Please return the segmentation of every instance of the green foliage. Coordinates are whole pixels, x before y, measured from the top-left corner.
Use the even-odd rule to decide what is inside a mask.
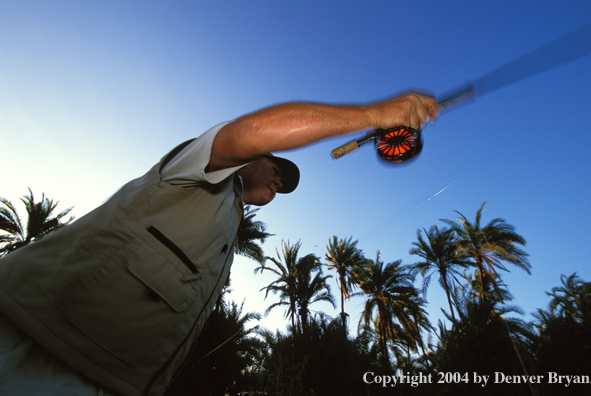
[[[551,371],[561,374],[574,375],[588,375],[591,371],[591,363],[589,359],[591,352],[591,283],[582,281],[575,273],[569,276],[561,275],[562,286],[554,287],[548,295],[552,298],[549,304],[548,310],[539,309],[535,315],[536,324],[539,334],[536,347],[536,354],[540,371],[544,372]],[[553,391],[557,392],[559,388],[547,385],[548,394]]]
[[[483,227],[481,223],[482,211],[486,203],[485,201],[477,212],[474,223],[470,222],[464,215],[456,211],[460,217],[457,222],[447,219],[440,220],[451,226],[451,230],[455,235],[455,246],[459,255],[463,257],[470,257],[480,273],[480,279],[483,280],[485,273],[490,274],[494,287],[498,289],[496,282],[498,275],[497,269],[509,271],[502,263],[510,263],[524,270],[529,274],[531,266],[528,261],[528,254],[516,245],[524,246],[526,242],[524,238],[515,232],[515,228],[500,218],[495,218]]]
[[[359,286],[366,298],[365,307],[359,322],[358,329],[365,325],[366,327],[373,326],[376,332],[382,357],[385,361],[389,361],[389,354],[387,350],[388,342],[410,349],[416,352],[419,346],[423,347],[421,332],[421,328],[429,328],[430,326],[423,308],[424,303],[419,297],[419,291],[413,286],[414,276],[410,270],[402,265],[400,260],[387,264],[380,261],[380,254],[379,252],[376,261],[367,260],[363,266],[357,268],[354,273]]]
[[[268,296],[269,292],[275,294],[279,293],[280,301],[268,307],[265,314],[268,314],[273,308],[281,306],[287,306],[285,317],[291,318],[291,324],[295,329],[295,317],[297,310],[297,297],[295,293],[296,285],[296,266],[298,262],[298,254],[301,242],[296,243],[293,247],[288,242],[282,241],[282,256],[277,251],[277,259],[268,257],[254,270],[254,273],[268,271],[274,273],[278,278],[271,283],[260,290],[265,290],[265,300]],[[304,258],[307,260],[315,260],[315,255],[311,257]],[[268,266],[265,261],[270,261],[273,266]]]
[[[261,332],[265,340],[266,348],[266,354],[257,390],[260,394],[275,395],[314,396],[351,395],[369,395],[369,387],[362,380],[363,374],[368,370],[374,370],[368,352],[355,340],[343,337],[342,322],[338,319],[331,321],[322,314],[313,318],[310,322],[309,330],[306,335],[298,334],[286,335],[279,332],[272,333],[267,330]]]
[[[433,274],[437,273],[440,286],[444,289],[448,302],[452,319],[455,319],[453,306],[454,294],[454,285],[459,283],[458,277],[459,273],[459,269],[466,268],[470,265],[467,256],[460,254],[456,248],[454,234],[451,230],[447,229],[440,230],[435,224],[428,231],[423,229],[426,239],[423,238],[420,229],[417,233],[418,242],[413,242],[413,246],[409,253],[421,257],[423,261],[418,262],[413,265],[414,270],[419,271],[423,279],[423,293],[425,295]]]
[[[352,241],[352,236],[348,239],[339,239],[334,235],[327,246],[327,251],[325,258],[329,270],[336,270],[338,275],[337,279],[340,292],[341,302],[341,316],[343,325],[346,326],[346,314],[344,308],[344,304],[345,300],[350,298],[352,289],[357,286],[353,277],[353,271],[357,268],[363,265],[366,260],[361,250],[357,248],[358,241]]]
[[[251,205],[246,205],[244,209],[244,214],[238,228],[236,238],[235,251],[236,253],[252,259],[259,263],[261,263],[265,260],[263,250],[260,244],[264,243],[269,236],[273,236],[274,235],[266,232],[266,226],[263,222],[254,220],[256,213],[259,209],[251,209]]]
[[[27,215],[27,223],[24,227],[21,219],[11,201],[4,198],[0,198],[0,204],[4,205],[0,209],[0,230],[6,234],[0,235],[0,257],[5,255],[34,241],[39,240],[49,234],[56,231],[70,223],[75,217],[71,217],[65,221],[61,220],[73,209],[69,208],[51,217],[59,202],[55,202],[51,199],[47,198],[42,194],[41,201],[36,202],[31,190],[29,188],[29,194],[22,197],[21,200],[24,203]]]
[[[451,329],[447,329],[442,323],[439,324],[440,342],[430,359],[438,372],[475,372],[481,375],[494,376],[494,372],[510,373],[516,375],[531,375],[536,373],[531,348],[534,336],[529,325],[522,320],[504,316],[520,310],[516,307],[501,303],[512,299],[507,291],[502,298],[496,293],[492,293],[492,281],[489,275],[481,282],[477,276],[468,283],[459,294],[457,305],[458,318],[454,320],[448,317],[452,324]],[[459,383],[448,386],[460,394],[500,394],[522,395],[531,392],[525,384],[495,385],[486,389],[472,383]],[[482,290],[474,290],[471,286],[484,284],[486,289],[485,298],[478,298]]]
[[[333,276],[324,276],[322,272],[322,268],[319,264],[318,260],[301,260],[296,267],[296,298],[302,333],[306,334],[308,329],[310,313],[310,305],[314,303],[324,301],[329,303],[336,308],[335,300],[328,285],[327,280]]]
[[[252,335],[257,328],[246,328],[247,323],[260,319],[260,313],[242,313],[242,305],[220,299],[200,335],[198,340],[184,365],[166,392],[164,396],[201,395],[206,396],[225,395],[237,395],[246,390],[254,388],[257,380],[257,368],[261,358],[262,341]]]
[[[265,262],[255,269],[255,273],[259,271],[269,271],[277,275],[277,279],[261,290],[265,290],[265,299],[270,291],[279,294],[280,300],[267,308],[266,314],[275,307],[286,306],[286,317],[290,317],[292,328],[296,328],[296,315],[299,315],[300,331],[305,332],[308,324],[309,306],[314,303],[322,301],[328,302],[335,306],[334,298],[331,293],[327,280],[331,276],[324,276],[317,256],[310,254],[303,257],[298,257],[301,241],[292,246],[289,242],[282,241],[282,254],[277,253],[277,259],[268,256],[266,260],[271,262],[272,266],[267,266]]]

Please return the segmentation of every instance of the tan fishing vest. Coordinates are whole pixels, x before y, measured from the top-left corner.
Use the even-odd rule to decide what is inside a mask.
[[[189,190],[173,186],[161,180],[160,172],[163,163],[179,150],[173,152],[142,177],[128,183],[103,205],[59,231],[12,253],[0,260],[0,309],[27,333],[60,358],[98,383],[123,395],[158,395],[164,391],[172,376],[187,355],[192,344],[199,334],[229,274],[233,256],[233,244],[242,213],[242,188],[237,176],[231,176],[220,183]]]

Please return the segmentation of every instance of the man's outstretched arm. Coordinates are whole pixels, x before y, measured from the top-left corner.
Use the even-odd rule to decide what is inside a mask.
[[[390,128],[396,126],[420,127],[429,120],[434,121],[437,115],[437,103],[432,97],[414,94],[409,94],[383,102],[361,106],[338,106],[309,103],[290,103],[273,106],[244,116],[223,127],[218,134],[213,144],[211,157],[207,170],[212,171],[242,164],[258,156],[266,153],[300,148],[324,139],[360,130],[372,128]]]

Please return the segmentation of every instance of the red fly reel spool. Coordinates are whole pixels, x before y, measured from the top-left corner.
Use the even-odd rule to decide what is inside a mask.
[[[401,126],[383,130],[377,130],[382,134],[377,142],[377,151],[379,156],[383,159],[389,162],[399,163],[410,159],[416,156],[422,151],[423,145],[421,134],[421,129],[416,129],[408,127]]]

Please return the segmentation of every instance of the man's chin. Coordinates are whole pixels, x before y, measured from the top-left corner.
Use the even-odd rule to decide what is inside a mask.
[[[270,198],[263,198],[256,200],[248,201],[244,201],[245,204],[257,206],[264,206],[271,202],[274,198],[274,197]]]
[[[264,206],[268,204],[273,201],[274,197],[271,198],[266,200],[265,201],[257,205],[258,206]]]

